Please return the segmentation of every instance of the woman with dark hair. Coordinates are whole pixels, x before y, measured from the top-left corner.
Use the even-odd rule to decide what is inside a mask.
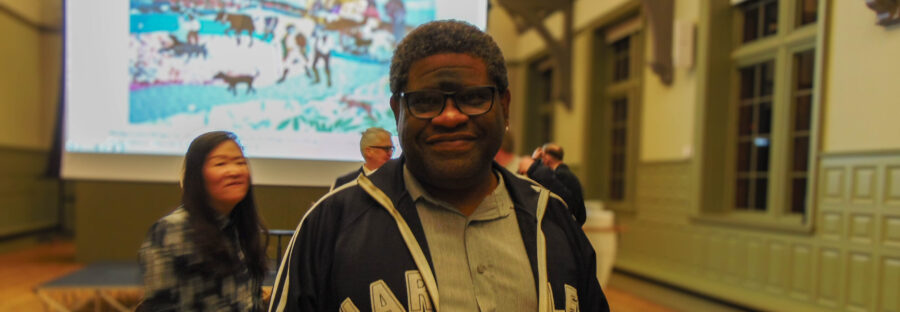
[[[216,131],[203,134],[192,141],[185,157],[182,181],[182,203],[178,208],[152,225],[140,249],[139,254],[145,289],[145,298],[138,310],[155,311],[260,311],[264,309],[261,299],[261,285],[267,271],[267,260],[265,250],[267,236],[262,235],[266,230],[258,214],[253,195],[248,166],[234,133]]]

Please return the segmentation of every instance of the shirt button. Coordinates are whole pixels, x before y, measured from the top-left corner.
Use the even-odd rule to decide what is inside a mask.
[[[480,274],[482,274],[486,271],[486,267],[483,265],[479,265],[477,268],[477,272]]]

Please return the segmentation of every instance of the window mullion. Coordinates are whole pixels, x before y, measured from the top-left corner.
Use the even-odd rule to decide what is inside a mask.
[[[793,32],[793,30],[797,28],[795,25],[796,18],[796,14],[797,0],[779,0],[779,21],[778,19],[779,36],[787,35],[789,33]]]
[[[791,148],[793,140],[790,129],[791,123],[792,96],[791,91],[793,70],[791,53],[787,47],[782,46],[778,48],[774,62],[775,66],[775,80],[772,107],[772,124],[770,152],[768,214],[776,218],[788,214],[789,210],[787,201],[791,169]]]

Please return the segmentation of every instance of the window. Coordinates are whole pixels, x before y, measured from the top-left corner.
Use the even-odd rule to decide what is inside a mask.
[[[792,213],[803,214],[806,210],[806,194],[809,169],[811,109],[812,103],[815,50],[808,50],[793,54],[794,79],[792,99],[792,124],[790,128],[790,137],[793,143],[791,152],[793,156],[790,167],[791,173],[791,204],[790,209]]]
[[[609,151],[608,182],[608,189],[606,199],[610,201],[621,201],[625,200],[626,165],[629,156],[628,145],[629,141],[627,137],[629,128],[628,107],[630,98],[626,95],[614,95],[609,102],[608,108],[609,124],[607,132],[610,138]],[[611,81],[613,85],[625,82],[632,76],[630,63],[631,59],[631,37],[627,36],[612,43],[609,47],[612,55],[611,60]]]
[[[613,64],[612,81],[615,82],[621,82],[627,80],[630,75],[630,41],[627,37],[614,42],[611,47],[612,51]]]
[[[595,32],[594,41],[594,48],[592,101],[590,105],[589,125],[587,131],[594,134],[589,136],[587,169],[586,198],[595,198],[603,200],[606,207],[615,210],[632,210],[633,204],[636,164],[638,159],[637,134],[641,88],[641,73],[643,69],[642,28],[642,20],[636,12]]]
[[[739,211],[754,211],[779,216],[795,214],[802,215],[806,212],[809,169],[813,87],[816,32],[801,32],[801,26],[815,23],[817,14],[817,0],[758,0],[742,2],[736,9],[743,20],[737,24],[743,35],[739,44],[731,54],[735,65],[737,90],[733,115],[737,121],[733,139],[734,144],[733,209]],[[780,14],[779,8],[794,8],[795,14]],[[779,16],[795,16],[795,22],[779,20]],[[785,168],[776,173],[773,168]]]
[[[710,7],[710,25],[733,25],[732,29],[711,29],[709,46],[710,57],[706,91],[704,139],[707,145],[703,147],[702,188],[701,203],[704,214],[700,219],[712,219],[745,224],[771,224],[788,229],[808,229],[810,191],[813,187],[817,133],[816,73],[820,71],[816,52],[822,25],[818,25],[819,8],[826,6],[816,0],[753,0],[741,1],[733,6],[731,0],[715,0]],[[715,14],[717,8],[729,8],[733,11],[731,15]]]
[[[522,139],[522,145],[524,152],[529,153],[535,148],[545,143],[553,141],[553,133],[555,114],[555,105],[556,101],[553,98],[553,80],[554,70],[552,61],[548,58],[543,58],[531,63],[528,70],[529,75],[528,108],[526,122],[529,126],[524,128],[525,133]]]
[[[538,73],[539,77],[538,92],[541,93],[540,99],[541,101],[538,114],[540,115],[538,128],[542,130],[538,135],[542,143],[551,142],[553,137],[554,101],[552,97],[553,89],[553,68],[545,68],[543,69],[539,69]]]
[[[811,24],[816,22],[818,14],[818,0],[802,0],[798,1],[797,16],[796,18],[797,22],[796,26],[801,26]]]
[[[773,62],[770,61],[740,68],[740,95],[737,112],[738,116],[736,175],[736,189],[735,208],[743,210],[766,210],[767,191],[768,187],[772,113],[773,73]]]
[[[743,4],[741,8],[743,12],[743,42],[745,43],[753,41],[757,39],[770,36],[776,33],[778,26],[778,4],[777,0],[759,0],[755,1],[749,1]]]
[[[611,100],[611,111],[612,121],[610,124],[610,132],[611,142],[610,146],[609,187],[609,191],[607,199],[613,201],[621,201],[625,199],[626,164],[628,154],[628,141],[627,137],[628,129],[628,97],[619,97]]]

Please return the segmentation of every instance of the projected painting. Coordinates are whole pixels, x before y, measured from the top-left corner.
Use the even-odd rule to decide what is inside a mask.
[[[378,126],[396,133],[393,116],[389,106],[389,63],[392,52],[403,35],[416,26],[434,18],[434,0],[299,0],[291,1],[233,0],[131,0],[130,7],[128,123],[150,129],[193,128],[206,125],[215,125],[237,130],[244,129],[292,133],[357,133],[369,127]]]

